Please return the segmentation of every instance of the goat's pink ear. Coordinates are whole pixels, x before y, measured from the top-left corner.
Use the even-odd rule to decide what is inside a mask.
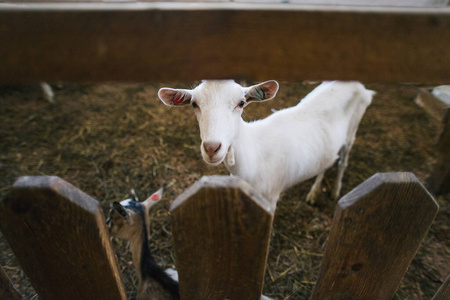
[[[169,106],[179,106],[183,105],[190,104],[190,103],[192,99],[192,94],[190,90],[178,89],[165,88],[161,88],[158,93],[158,96],[163,103]]]
[[[270,100],[274,98],[279,88],[279,84],[275,81],[274,80],[270,80],[256,85],[251,86],[245,89],[245,97],[247,101],[247,102],[260,101],[266,101]]]
[[[150,208],[150,207],[157,203],[162,199],[163,193],[164,188],[160,188],[157,192],[154,193],[143,202],[143,204],[146,208],[148,211]]]

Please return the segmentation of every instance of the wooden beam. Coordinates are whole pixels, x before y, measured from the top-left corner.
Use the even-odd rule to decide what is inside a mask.
[[[4,199],[0,203],[0,229],[7,240],[20,264],[41,300],[58,299],[108,299],[125,300],[126,296],[114,252],[111,245],[103,213],[98,202],[68,183],[57,177],[43,176],[23,176],[18,179]]]
[[[181,300],[237,299],[260,300],[263,287],[263,281],[268,251],[270,235],[274,212],[271,209],[269,203],[255,192],[250,185],[237,177],[223,176],[211,176],[202,178],[175,200],[171,208],[171,222],[176,260],[179,277]]]
[[[0,267],[0,299],[7,300],[19,300],[22,298],[18,291],[16,290],[5,272],[1,266]]]
[[[338,203],[317,282],[311,300],[328,299],[338,300],[357,299],[391,299],[395,292],[408,267],[415,256],[438,210],[438,204],[420,183],[412,173],[385,173],[374,175],[342,198]]]
[[[425,8],[321,6],[286,4],[205,3],[110,3],[22,4],[2,3],[0,7],[0,82],[61,81],[190,81],[208,78],[230,78],[256,80],[274,79],[288,81],[336,79],[387,82],[450,83],[450,27],[450,8]]]

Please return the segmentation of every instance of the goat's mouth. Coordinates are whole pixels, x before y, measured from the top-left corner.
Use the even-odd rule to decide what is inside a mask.
[[[223,147],[222,143],[216,142],[203,142],[201,146],[201,153],[204,161],[209,165],[213,166],[217,166],[221,164],[225,159],[227,153],[228,152],[223,150],[228,148],[227,147]]]
[[[204,161],[209,165],[213,166],[217,166],[221,164],[224,160],[225,159],[225,155],[222,155],[224,156],[217,158],[216,156],[212,157],[214,158],[204,157]]]

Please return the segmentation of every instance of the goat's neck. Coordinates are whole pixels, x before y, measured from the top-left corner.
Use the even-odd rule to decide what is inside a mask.
[[[142,228],[133,233],[130,239],[130,248],[132,255],[133,264],[135,268],[139,283],[141,283],[144,276],[143,276],[141,268],[142,263],[145,258],[145,254],[150,252],[148,241],[148,237],[143,235],[146,235],[147,230],[143,230]]]
[[[178,283],[173,280],[168,274],[157,265],[150,251],[148,235],[148,228],[146,221],[141,228],[131,235],[130,241],[131,245],[130,245],[133,261],[138,279],[138,299],[148,299],[149,297],[152,299],[179,299],[178,288]]]
[[[272,157],[267,155],[267,149],[270,149],[263,144],[267,143],[266,128],[258,121],[248,123],[242,120],[242,121],[227,155],[233,154],[234,160],[234,165],[230,165],[228,156],[225,161],[225,165],[232,175],[238,176],[246,181],[253,186],[255,190],[260,191],[261,195],[269,201],[274,209],[280,193],[286,187],[278,184],[277,180],[266,181],[270,173],[276,171],[276,161]]]
[[[229,149],[227,154],[227,158],[225,161],[225,165],[232,175],[240,176],[242,172],[245,168],[246,163],[249,163],[254,157],[254,155],[248,155],[249,151],[248,145],[254,145],[259,137],[251,132],[251,124],[246,122],[241,119],[240,123],[236,132],[234,140]]]

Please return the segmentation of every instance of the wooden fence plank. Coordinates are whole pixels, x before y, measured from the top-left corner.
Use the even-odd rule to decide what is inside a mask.
[[[0,229],[10,245],[22,268],[26,274],[41,300],[58,299],[126,299],[126,297],[116,259],[109,238],[103,213],[97,201],[70,184],[57,177],[43,176],[25,176],[18,179],[0,204]]]
[[[340,299],[344,300],[359,299],[369,300],[374,299],[391,299],[427,232],[438,210],[438,205],[413,174],[409,173],[385,173],[374,175],[342,198],[338,203],[317,282],[311,299]]]
[[[450,299],[450,274],[449,274],[444,282],[436,293],[431,300],[446,300]]]
[[[0,267],[0,299],[5,300],[17,300],[21,299],[21,295],[19,293],[14,287],[7,275],[1,266]]]
[[[441,124],[438,128],[437,140],[436,144],[437,158],[430,176],[427,180],[430,191],[437,195],[450,192],[450,106],[444,101],[434,96],[429,89],[421,88],[418,93],[415,102],[434,118],[438,120]]]
[[[434,8],[354,7],[338,6],[308,6],[288,4],[200,3],[125,3],[15,4],[7,3],[0,6],[0,82],[63,81],[151,81],[156,82],[230,78],[252,80],[276,79],[282,81],[323,80],[327,79],[356,80],[368,82],[397,82],[448,83],[450,79],[450,38],[444,38],[450,36],[450,7]]]
[[[417,95],[415,99],[416,104],[423,108],[425,111],[440,122],[444,120],[446,115],[449,108],[444,102],[437,98],[432,94],[430,89],[420,88]],[[439,128],[439,132],[443,129]]]
[[[438,139],[437,144],[437,159],[432,172],[428,181],[431,191],[438,195],[441,194],[445,194],[450,192],[450,108],[447,108],[446,114],[443,119],[443,128]]]
[[[212,176],[202,178],[175,200],[171,208],[171,222],[177,267],[179,274],[180,290],[182,299],[203,300],[242,299],[255,300],[261,297],[265,267],[268,251],[269,241],[274,212],[267,201],[253,191],[247,183],[237,177],[223,176]]]

